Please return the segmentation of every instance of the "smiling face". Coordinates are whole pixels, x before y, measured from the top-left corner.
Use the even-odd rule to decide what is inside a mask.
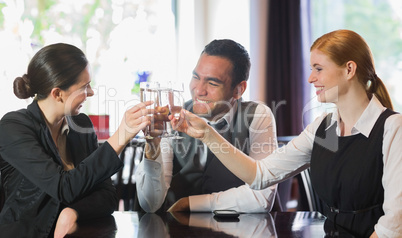
[[[65,106],[64,111],[66,115],[78,115],[82,106],[83,102],[85,102],[87,97],[90,97],[94,95],[94,93],[90,85],[91,79],[88,65],[80,74],[77,79],[77,83],[73,85],[64,91],[63,98],[64,103],[65,101]]]
[[[234,92],[232,85],[232,65],[230,61],[221,57],[208,55],[203,52],[193,72],[193,75],[190,84],[190,89],[193,101],[193,112],[210,120],[217,120],[227,112],[229,111],[235,99],[233,96]]]
[[[313,84],[316,89],[316,94],[319,102],[328,103],[336,103],[341,95],[347,91],[347,84],[346,75],[347,71],[346,67],[339,66],[334,62],[326,55],[320,51],[315,48],[311,53],[310,61],[312,69],[308,82]]]

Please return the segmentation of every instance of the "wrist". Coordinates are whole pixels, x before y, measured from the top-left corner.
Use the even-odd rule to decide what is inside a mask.
[[[110,145],[115,151],[118,155],[122,152],[126,145],[128,144],[129,140],[127,140],[123,137],[122,137],[120,132],[118,131],[117,131],[110,137],[109,137],[107,141]]]
[[[144,149],[145,151],[145,158],[152,160],[154,160],[159,156],[160,152],[160,138],[157,138],[152,141],[147,141],[147,142]]]
[[[211,125],[207,125],[204,130],[203,136],[199,138],[200,141],[208,145],[212,140],[214,135],[212,134],[217,133]]]

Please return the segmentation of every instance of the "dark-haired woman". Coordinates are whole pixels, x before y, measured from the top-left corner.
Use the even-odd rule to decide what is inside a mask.
[[[318,100],[324,103],[334,103],[337,109],[334,113],[324,114],[308,125],[302,133],[285,146],[279,149],[264,159],[256,161],[238,151],[228,143],[206,123],[188,112],[183,113],[188,123],[180,123],[179,129],[207,144],[225,166],[241,179],[256,189],[264,188],[293,176],[311,166],[311,181],[316,192],[324,204],[321,212],[328,218],[325,228],[335,233],[340,233],[339,237],[402,237],[402,115],[392,112],[392,104],[385,86],[375,72],[371,51],[363,38],[355,32],[347,30],[338,30],[326,34],[316,40],[312,46],[310,61],[312,69],[309,81],[315,87]],[[173,127],[179,126],[178,121],[173,118]],[[224,143],[224,146],[216,147],[220,143]],[[218,150],[218,148],[230,148],[225,150]]]
[[[74,231],[78,221],[109,215],[114,211],[118,203],[115,190],[109,178],[123,166],[118,156],[128,142],[149,123],[142,115],[146,115],[149,102],[127,109],[118,130],[99,148],[90,118],[80,112],[80,108],[87,98],[93,95],[89,65],[83,52],[75,46],[60,43],[47,46],[38,51],[29,63],[27,73],[14,80],[14,94],[21,99],[34,97],[33,102],[25,109],[8,113],[0,120],[0,159],[1,179],[5,194],[5,203],[0,215],[0,233],[2,237],[61,237]]]

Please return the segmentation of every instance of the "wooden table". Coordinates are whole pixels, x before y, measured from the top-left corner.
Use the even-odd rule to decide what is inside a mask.
[[[160,214],[129,212],[115,212],[112,216],[94,220],[90,222],[80,224],[78,231],[68,237],[122,237],[126,238],[163,237],[253,237],[284,237],[288,238],[297,237],[305,237],[312,238],[325,236],[323,225],[325,220],[324,216],[317,212],[275,212],[263,214],[240,214],[239,220],[219,221],[215,220],[212,213],[177,213],[173,214],[169,213]]]

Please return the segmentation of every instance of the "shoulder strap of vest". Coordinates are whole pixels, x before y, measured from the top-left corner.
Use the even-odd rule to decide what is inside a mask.
[[[387,108],[387,109],[382,112],[375,123],[370,133],[370,137],[373,133],[378,133],[383,134],[383,130],[385,123],[386,119],[390,116],[394,114],[396,114],[398,113],[392,110]]]
[[[249,127],[254,119],[255,111],[258,105],[257,103],[250,101],[245,102],[238,100],[237,110],[235,114],[236,115],[230,125],[231,127],[230,129],[232,133],[231,138],[231,143],[241,150],[248,155],[250,147],[249,142],[250,144],[249,137]]]
[[[250,125],[254,118],[255,111],[258,105],[258,103],[250,101],[245,102],[239,100],[238,106],[238,110],[240,110],[240,113],[237,115],[242,115],[246,117],[245,120],[246,121],[247,119],[248,125]]]

